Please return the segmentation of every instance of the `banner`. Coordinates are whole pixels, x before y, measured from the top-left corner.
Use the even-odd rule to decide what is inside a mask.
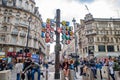
[[[32,54],[32,60],[35,62],[39,63],[40,59],[38,54]]]
[[[0,59],[6,58],[5,57],[5,52],[0,52]]]

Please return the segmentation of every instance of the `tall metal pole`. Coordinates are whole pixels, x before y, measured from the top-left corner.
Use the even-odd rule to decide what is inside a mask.
[[[28,49],[28,45],[29,39],[30,27],[30,21],[29,23],[27,36],[26,48],[27,49]]]
[[[55,52],[55,70],[54,79],[60,79],[60,63],[59,60],[60,62],[59,58],[60,60],[60,55],[59,55],[61,50],[60,37],[60,33],[57,32],[57,30],[60,26],[60,9],[57,9],[56,14],[56,39]]]
[[[27,54],[29,50],[28,47],[29,38],[30,28],[30,23],[32,20],[31,15],[28,19],[29,24],[28,28],[27,39],[25,52],[25,54],[26,52],[25,57],[27,57]]]

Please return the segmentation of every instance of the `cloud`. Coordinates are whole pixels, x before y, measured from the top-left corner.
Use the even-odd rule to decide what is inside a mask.
[[[61,20],[73,21],[72,20],[72,18],[75,17],[77,22],[79,23],[79,22],[81,18],[83,19],[86,13],[87,14],[88,12],[85,6],[86,4],[89,10],[93,15],[93,17],[97,17],[99,18],[106,17],[111,18],[109,17],[114,17],[118,16],[117,12],[115,11],[120,9],[119,8],[118,6],[120,6],[120,0],[35,0],[36,2],[36,4],[39,8],[40,14],[41,14],[44,21],[48,18],[54,18],[56,14],[54,13],[56,13],[56,9],[60,9],[61,11]],[[82,3],[80,2],[83,1]]]
[[[75,0],[81,3],[91,3],[95,1],[96,0]]]

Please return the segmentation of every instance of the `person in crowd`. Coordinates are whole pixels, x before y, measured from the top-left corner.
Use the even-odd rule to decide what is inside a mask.
[[[14,61],[9,62],[7,65],[7,69],[13,70],[14,63],[13,62]]]
[[[69,72],[70,72],[69,69],[69,64],[68,59],[64,59],[63,65],[62,66],[64,74],[66,80],[68,80]]]
[[[96,68],[95,64],[96,65],[94,58],[92,58],[92,60],[91,58],[89,62],[91,63],[89,63],[92,73],[93,71],[94,78],[98,78],[96,76],[97,72]]]
[[[74,63],[74,61],[72,60],[70,60],[70,66],[69,64],[70,70],[75,70]]]
[[[49,67],[47,60],[44,64],[44,65],[46,69],[47,71]]]
[[[81,75],[83,75],[83,67],[86,66],[84,65],[89,66],[89,64],[87,58],[83,58],[83,60],[81,61],[80,74]]]
[[[83,70],[82,75],[85,76],[86,76],[87,71],[88,67],[86,64],[83,64]]]
[[[103,66],[103,63],[99,60],[101,59],[97,59],[96,65],[96,69],[99,70],[100,70],[100,76],[102,80],[102,71],[101,70]]]
[[[7,69],[7,65],[6,60],[3,59],[0,66],[1,66],[1,71],[6,70]]]
[[[1,72],[1,68],[2,60],[0,60],[0,70]]]
[[[120,66],[120,55],[118,58],[118,63]]]
[[[72,60],[70,60],[69,69],[74,71],[73,77],[74,75],[74,80],[78,78],[77,77],[75,70],[74,64],[74,60],[70,59]]]
[[[40,65],[37,63],[33,62],[24,70],[24,74],[27,70],[31,69],[31,74],[32,80],[34,80],[34,75],[36,71],[38,74],[38,80],[40,80]]]
[[[32,62],[31,58],[26,58],[24,62],[24,66],[23,71],[29,66],[30,66]],[[27,73],[27,76],[28,80],[30,80],[31,76],[31,69],[28,69],[26,73]]]
[[[78,72],[79,61],[76,59],[74,63],[75,71]]]
[[[48,73],[49,69],[48,71],[49,66],[47,61],[45,61],[44,65],[46,69],[46,77],[48,80]]]
[[[17,79],[15,80],[21,80],[20,77],[20,75],[23,69],[23,65],[22,60],[19,59],[15,66],[16,71],[17,75]]]
[[[113,62],[112,58],[110,58],[108,64],[109,69],[109,73],[113,80],[115,80],[113,66],[114,68],[114,60]]]
[[[44,70],[43,64],[41,62],[40,66],[41,72],[42,77],[44,78],[45,77],[43,72]]]

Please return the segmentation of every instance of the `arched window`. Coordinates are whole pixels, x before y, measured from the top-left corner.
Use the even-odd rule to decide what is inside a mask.
[[[18,31],[17,27],[14,27],[13,31],[15,32],[19,32]]]
[[[8,17],[7,22],[10,22],[10,17]]]
[[[33,5],[31,3],[31,12],[33,12]]]
[[[9,14],[12,15],[12,10],[9,10]]]
[[[19,10],[16,14],[16,16],[20,16],[20,13]]]
[[[25,4],[26,9],[28,9],[28,5],[29,5],[28,1],[26,1]]]
[[[7,26],[3,26],[2,29],[3,31],[7,31]]]
[[[6,10],[5,8],[4,14],[7,14],[8,12],[7,8]]]
[[[25,18],[27,18],[27,14],[25,12],[24,17]]]

